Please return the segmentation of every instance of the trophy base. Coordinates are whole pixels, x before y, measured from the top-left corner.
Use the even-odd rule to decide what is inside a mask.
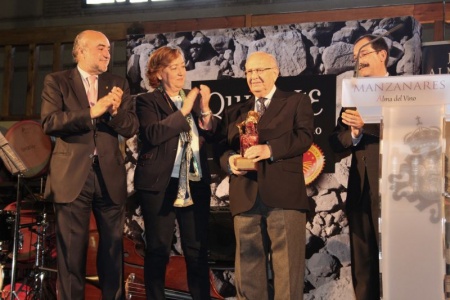
[[[235,159],[235,165],[238,170],[245,171],[253,171],[257,170],[257,163],[252,161],[252,160],[247,158],[241,157],[239,157]]]

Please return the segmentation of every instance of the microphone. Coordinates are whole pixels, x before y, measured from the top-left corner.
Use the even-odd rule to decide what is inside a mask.
[[[362,49],[380,39],[385,37],[403,27],[403,24],[399,24],[384,33],[378,36],[372,40],[362,45],[359,50],[358,50],[354,68],[354,77],[359,77],[359,65],[360,53]],[[389,58],[389,54],[388,52],[388,56]]]

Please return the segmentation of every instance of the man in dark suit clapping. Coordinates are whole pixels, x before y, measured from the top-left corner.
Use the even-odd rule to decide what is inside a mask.
[[[110,44],[104,33],[87,30],[80,33],[74,41],[73,55],[78,67],[73,69],[50,74],[46,76],[42,96],[41,116],[43,129],[46,134],[56,137],[56,143],[52,156],[44,196],[54,202],[56,221],[57,258],[58,278],[57,283],[58,299],[65,300],[84,299],[84,290],[90,217],[91,210],[95,217],[100,238],[98,248],[97,267],[103,299],[123,299],[122,241],[126,197],[126,175],[123,157],[119,147],[118,136],[131,137],[138,131],[138,121],[133,108],[127,81],[120,77],[106,72],[110,59]]]

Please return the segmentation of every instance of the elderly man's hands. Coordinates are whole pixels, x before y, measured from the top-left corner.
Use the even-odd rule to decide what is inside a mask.
[[[262,145],[257,145],[249,147],[245,152],[245,153],[244,157],[247,158],[252,159],[253,162],[257,162],[261,160],[270,158],[271,156],[271,148],[266,144],[260,144]]]
[[[237,158],[241,157],[241,155],[239,154],[236,154],[229,156],[228,163],[229,163],[230,171],[235,175],[244,175],[248,172],[246,171],[242,171],[237,168],[235,163]]]

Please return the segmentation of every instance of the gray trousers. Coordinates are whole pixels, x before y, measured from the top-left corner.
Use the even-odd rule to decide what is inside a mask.
[[[274,299],[279,300],[303,300],[305,261],[306,214],[302,211],[266,207],[258,198],[254,206],[250,211],[234,216],[234,227],[236,239],[235,282],[237,293],[237,299],[258,300]],[[273,287],[269,282],[269,277],[273,278]],[[273,272],[270,276],[268,271]]]

